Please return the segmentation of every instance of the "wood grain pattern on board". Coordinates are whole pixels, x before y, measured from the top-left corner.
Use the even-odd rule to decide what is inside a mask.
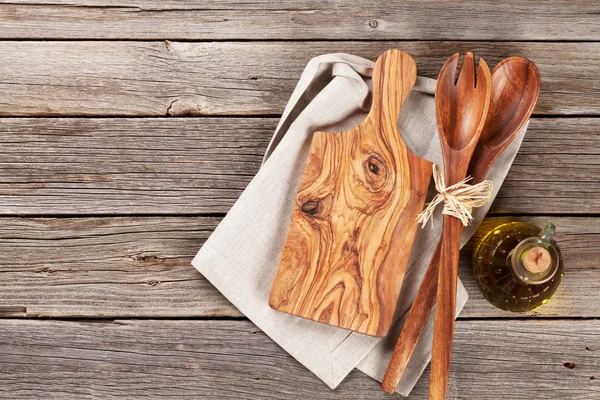
[[[277,123],[277,118],[156,118],[144,119],[122,118],[95,119],[75,118],[1,118],[0,123],[0,214],[36,215],[153,214],[209,214],[226,213],[259,169],[263,154]],[[600,172],[600,136],[596,134],[600,118],[549,118],[532,120],[520,150],[492,207],[491,213],[513,214],[559,213],[600,214],[600,182],[596,177]]]
[[[0,221],[0,303],[0,316],[44,317],[67,318],[77,317],[98,318],[152,317],[241,317],[239,311],[233,306],[191,266],[191,260],[221,219],[212,217],[25,218],[3,217]],[[470,298],[459,317],[472,318],[579,317],[600,318],[600,279],[597,250],[600,246],[600,219],[575,217],[521,217],[517,220],[534,223],[540,226],[552,221],[557,227],[557,239],[565,259],[565,277],[557,293],[547,305],[532,312],[517,314],[505,312],[490,305],[481,294],[473,277],[471,259],[473,247],[472,241],[462,250],[459,272]],[[512,217],[496,217],[484,220],[481,230],[476,233],[478,237],[499,224],[516,219]]]
[[[195,398],[229,400],[258,399],[304,400],[308,398],[321,400],[348,399],[403,399],[400,395],[392,396],[380,390],[377,382],[357,370],[350,374],[334,392],[248,321],[156,320],[70,321],[2,319],[0,323],[0,396],[16,400],[48,397],[86,399],[111,398]],[[554,400],[559,399],[596,400],[600,392],[600,381],[597,377],[600,366],[600,320],[496,321],[458,321],[449,399],[474,400],[525,399]],[[426,399],[428,375],[426,371],[411,394],[411,399]]]
[[[348,131],[335,133],[318,132],[314,135],[299,188],[284,246],[270,294],[269,303],[274,309],[369,335],[384,336],[389,330],[417,227],[416,217],[423,207],[431,175],[431,163],[411,153],[402,141],[397,122],[399,113],[416,80],[416,65],[410,54],[397,50],[388,50],[379,57],[373,70],[373,100],[369,115],[357,126]]]
[[[261,0],[246,1],[242,4],[231,0],[190,0],[183,2],[175,0],[55,0],[48,2],[37,0],[2,0],[0,4],[0,38],[37,39],[185,39],[189,40],[308,39],[360,40],[364,39],[467,40],[600,40],[600,6],[595,0],[547,0],[543,2],[525,2],[518,0],[497,0],[489,2],[460,0],[450,4],[438,1],[408,1],[383,3],[377,0],[362,0],[359,8],[354,1],[338,0],[325,2],[310,0],[284,0],[273,2]],[[473,17],[473,7],[478,10],[477,17]]]
[[[436,78],[444,60],[454,53],[471,50],[486,60],[491,67],[504,58],[517,55],[526,57],[537,65],[543,78],[543,87],[535,114],[600,115],[600,75],[596,72],[600,60],[600,42],[576,43],[482,42],[381,41],[367,42],[219,42],[197,43],[190,42],[70,41],[33,42],[19,41],[0,41],[0,54],[11,54],[0,62],[0,116],[178,116],[201,115],[272,115],[281,113],[291,94],[303,69],[311,58],[326,53],[343,52],[373,59],[389,48],[399,48],[411,54],[417,62],[419,75]]]

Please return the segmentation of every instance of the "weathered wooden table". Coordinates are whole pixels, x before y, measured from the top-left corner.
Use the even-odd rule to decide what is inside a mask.
[[[392,46],[412,53],[423,76],[435,77],[447,56],[470,48],[493,65],[506,56],[521,55],[535,61],[542,75],[542,93],[523,146],[485,224],[488,228],[504,219],[555,223],[567,271],[562,287],[549,304],[530,314],[509,314],[493,308],[480,295],[469,270],[469,245],[462,256],[461,275],[471,297],[457,324],[449,398],[472,399],[600,399],[600,180],[600,4],[596,1],[552,0],[529,2],[505,0],[483,3],[472,1],[378,2],[252,1],[107,0],[0,0],[0,340],[0,394],[7,399],[133,397],[324,399],[388,399],[375,381],[355,371],[333,392],[245,319],[190,264],[190,260],[259,168],[262,153],[302,69],[311,57],[328,52],[349,52],[372,59]],[[426,398],[427,372],[410,398]]]

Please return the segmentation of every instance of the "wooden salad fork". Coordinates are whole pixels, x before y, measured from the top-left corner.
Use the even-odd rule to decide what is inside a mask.
[[[484,60],[480,59],[476,81],[474,57],[472,52],[467,52],[457,80],[456,77],[459,55],[455,54],[443,66],[438,78],[435,98],[437,125],[442,149],[444,164],[444,180],[448,187],[458,183],[466,177],[470,161],[477,144],[487,116],[491,93],[491,78],[489,69]],[[437,293],[437,304],[435,313],[429,400],[445,399],[449,374],[454,328],[458,263],[460,247],[460,236],[463,228],[462,221],[454,216],[444,214]]]
[[[483,181],[488,171],[495,161],[515,138],[528,120],[538,99],[541,85],[539,73],[535,65],[530,61],[521,57],[511,57],[500,62],[492,71],[491,98],[485,124],[469,167],[469,171],[475,184]],[[433,255],[399,337],[382,383],[382,389],[393,394],[407,366],[435,302],[438,278],[441,243],[440,241]]]

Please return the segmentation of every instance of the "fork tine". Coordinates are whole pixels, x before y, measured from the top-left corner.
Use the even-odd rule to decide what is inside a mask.
[[[473,53],[469,51],[465,55],[456,85],[467,88],[468,87],[475,88],[475,72],[474,57]]]
[[[450,96],[450,93],[455,90],[455,86],[458,66],[458,62],[460,54],[456,53],[447,60],[442,67],[438,76],[438,81],[436,87],[436,96],[442,95],[442,91],[446,96]]]
[[[483,58],[479,58],[479,67],[477,75],[479,81],[483,79],[491,79],[491,74],[489,68],[487,64]],[[483,85],[479,85],[480,90],[485,90],[484,86]]]

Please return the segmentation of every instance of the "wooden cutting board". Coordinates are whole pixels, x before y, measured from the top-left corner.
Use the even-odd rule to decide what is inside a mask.
[[[269,304],[274,309],[332,325],[375,336],[383,336],[389,331],[417,227],[416,218],[423,206],[431,175],[431,163],[418,157],[409,151],[402,140],[397,125],[398,113],[416,81],[416,65],[411,56],[399,50],[389,50],[382,54],[376,62],[373,73],[373,98],[371,110],[363,122],[351,130],[335,133],[318,132],[314,135],[294,207],[288,232],[269,298]]]

